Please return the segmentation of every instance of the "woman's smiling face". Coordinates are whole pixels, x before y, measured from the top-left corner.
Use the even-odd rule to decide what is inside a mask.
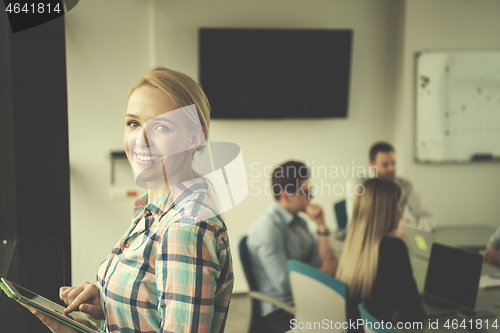
[[[171,183],[170,179],[174,178],[175,173],[181,171],[180,166],[186,162],[187,151],[191,142],[191,135],[182,109],[178,110],[178,106],[173,102],[169,96],[156,87],[145,85],[136,89],[130,96],[127,106],[127,112],[125,116],[125,128],[123,141],[126,154],[133,169],[135,178],[143,182],[158,182],[164,188],[166,179]],[[163,160],[164,166],[159,162]]]

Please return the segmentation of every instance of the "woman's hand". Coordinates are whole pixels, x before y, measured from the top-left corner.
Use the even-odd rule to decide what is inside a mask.
[[[99,289],[93,284],[87,282],[75,287],[60,287],[60,298],[69,306],[63,311],[63,315],[68,316],[69,313],[73,311],[78,310],[86,314],[91,318],[99,322],[102,317],[102,313]],[[79,331],[33,308],[20,303],[36,316],[54,333],[77,333]],[[84,325],[94,329],[98,329],[93,324],[85,320],[75,319]]]
[[[101,320],[103,311],[101,305],[99,290],[96,285],[86,282],[75,287],[60,287],[60,299],[64,301],[67,306],[63,313],[66,315],[74,311],[78,310],[88,315],[93,319],[99,321]]]

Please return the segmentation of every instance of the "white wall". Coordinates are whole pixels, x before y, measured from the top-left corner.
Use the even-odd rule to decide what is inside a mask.
[[[80,1],[77,6],[65,16],[67,61],[70,165],[72,257],[72,275],[73,285],[86,281],[95,281],[95,275],[98,266],[128,227],[131,221],[132,201],[112,201],[107,197],[110,186],[110,166],[109,151],[116,149],[123,149],[122,140],[124,125],[125,105],[128,91],[135,82],[149,67],[149,59],[147,2],[134,0],[121,0],[117,1]]]
[[[235,291],[246,290],[246,285],[239,269],[239,259],[236,252],[239,239],[246,233],[253,220],[274,200],[271,196],[258,195],[257,185],[261,191],[270,187],[265,185],[266,177],[257,177],[264,167],[272,166],[293,158],[306,161],[315,166],[341,166],[346,168],[366,164],[368,145],[377,139],[392,139],[392,96],[390,87],[393,87],[391,60],[390,54],[394,52],[394,29],[397,6],[395,1],[359,1],[349,2],[328,0],[311,2],[294,0],[272,1],[244,1],[224,0],[203,2],[190,0],[184,1],[156,3],[156,32],[157,52],[156,57],[158,64],[178,69],[194,77],[198,77],[197,36],[199,27],[252,27],[275,28],[349,28],[354,30],[354,39],[349,119],[307,120],[213,121],[211,128],[211,141],[227,141],[237,143],[242,149],[249,180],[253,182],[247,200],[226,214],[236,271]],[[333,195],[318,196],[315,200],[324,207],[328,222],[334,227],[332,203],[339,198]],[[346,178],[323,178],[325,193],[337,183],[345,184]],[[314,181],[321,186],[321,180],[316,177]],[[336,187],[338,194],[342,188]]]
[[[97,267],[129,225],[133,200],[113,201],[109,199],[110,179],[109,151],[121,148],[125,103],[128,90],[142,74],[155,64],[177,69],[197,79],[197,32],[199,27],[328,28],[349,28],[354,30],[354,39],[349,117],[345,119],[311,120],[213,121],[210,129],[211,141],[227,141],[237,143],[242,149],[249,181],[262,184],[267,178],[258,176],[252,165],[260,170],[292,158],[307,161],[315,166],[338,167],[366,166],[368,146],[376,140],[392,140],[397,148],[400,171],[411,178],[429,203],[440,224],[494,223],[500,212],[497,204],[499,189],[498,165],[487,164],[463,166],[421,166],[413,163],[413,52],[423,49],[467,49],[500,48],[500,39],[496,38],[499,4],[495,1],[401,1],[397,0],[351,1],[258,0],[156,1],[154,21],[149,18],[150,0],[88,0],[80,3],[66,15],[71,184],[73,283],[93,281]],[[271,196],[257,195],[255,187],[249,187],[250,193],[244,202],[226,214],[234,260],[236,280],[235,292],[246,290],[237,252],[238,239],[246,233],[253,220],[272,202]],[[323,195],[314,200],[324,207],[328,223],[333,227],[332,203],[341,196]],[[344,184],[347,179],[341,178],[313,178],[316,184],[326,183],[330,189],[337,183]],[[121,183],[132,182],[132,174],[122,162],[118,169]],[[150,22],[154,22],[152,45],[148,29]]]
[[[464,165],[422,165],[414,162],[414,56],[416,52],[426,50],[500,50],[500,39],[498,35],[500,28],[500,1],[438,0],[406,1],[404,36],[403,66],[398,81],[396,117],[394,141],[397,151],[399,170],[411,179],[435,215],[438,225],[465,224],[484,224],[497,227],[499,223],[500,209],[498,202],[500,195],[500,163],[483,163]]]

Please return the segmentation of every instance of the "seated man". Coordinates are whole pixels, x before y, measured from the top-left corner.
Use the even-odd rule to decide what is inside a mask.
[[[491,237],[487,245],[487,249],[485,253],[485,260],[486,262],[496,266],[500,268],[500,226]]]
[[[329,231],[325,224],[322,208],[318,206],[310,204],[311,195],[310,190],[308,169],[303,163],[290,161],[277,167],[273,172],[272,181],[272,191],[276,200],[254,223],[250,229],[247,241],[251,266],[259,291],[293,305],[290,284],[287,269],[287,260],[293,259],[310,265],[329,275],[334,276],[338,265],[338,260],[334,255],[334,250],[329,239]],[[269,330],[276,333],[290,330],[290,321],[293,316],[269,303],[262,302],[261,311]],[[318,226],[318,240],[309,231],[306,221],[297,214],[304,211]]]
[[[416,219],[415,224],[420,228],[431,232],[435,228],[435,224],[432,213],[429,212],[423,203],[422,199],[415,191],[411,182],[405,178],[396,177],[396,162],[394,149],[390,144],[383,142],[378,142],[371,147],[369,155],[370,161],[369,160],[370,169],[374,171],[376,177],[393,181],[399,186],[402,192],[401,195],[401,208],[403,212],[407,205],[410,211]]]

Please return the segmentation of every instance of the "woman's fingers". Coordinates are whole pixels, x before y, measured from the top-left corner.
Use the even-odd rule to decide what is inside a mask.
[[[82,292],[84,288],[83,284],[80,285],[75,287],[62,287],[60,290],[60,297],[65,303],[67,305],[73,302],[76,297]]]
[[[77,287],[71,291],[67,295],[68,305],[64,312],[65,313],[69,313],[76,310],[79,310],[82,304],[87,303],[91,305],[95,305],[99,304],[99,308],[100,308],[99,293],[98,288],[94,284],[86,283]],[[99,311],[99,318],[100,316],[100,310]]]
[[[85,304],[81,304],[79,307],[79,310],[84,313],[95,319],[101,319],[102,315],[101,307],[100,304],[98,305]]]
[[[65,293],[68,289],[72,289],[73,288],[68,286],[64,286],[62,287],[61,287],[59,291],[59,295],[60,299],[64,301],[63,294],[65,294]]]
[[[87,298],[87,294],[83,293],[85,292],[83,291],[76,296],[76,297],[71,300],[64,311],[64,313],[70,313],[70,312],[78,310],[81,304],[89,301]]]
[[[86,285],[90,283],[87,282],[74,287],[61,287],[60,290],[60,299],[64,301],[66,305],[68,305],[73,302],[78,295],[84,291]]]

